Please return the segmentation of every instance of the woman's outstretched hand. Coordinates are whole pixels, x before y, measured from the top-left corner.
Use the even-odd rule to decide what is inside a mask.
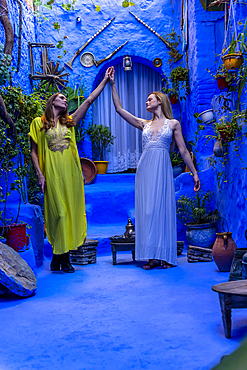
[[[109,70],[108,74],[111,86],[112,85],[115,83],[115,72],[114,67],[109,67],[107,71]]]
[[[194,187],[194,191],[197,191],[195,192],[199,191],[200,187],[200,181],[198,176],[197,173],[194,175],[193,174],[194,185],[195,183]]]
[[[108,81],[106,82],[109,82],[110,78],[109,76],[111,68],[112,68],[114,67],[110,67],[106,70],[104,79]]]

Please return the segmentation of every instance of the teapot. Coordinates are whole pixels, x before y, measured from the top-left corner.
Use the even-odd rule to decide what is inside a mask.
[[[130,217],[129,219],[128,217],[128,222],[126,226],[126,230],[124,234],[125,239],[126,238],[130,238],[135,236],[135,227],[131,221]]]

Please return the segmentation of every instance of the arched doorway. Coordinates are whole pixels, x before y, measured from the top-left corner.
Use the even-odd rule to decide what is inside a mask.
[[[123,120],[116,112],[112,101],[110,84],[108,84],[96,101],[93,107],[93,123],[106,125],[110,128],[112,133],[116,138],[110,152],[106,153],[105,158],[109,160],[108,173],[121,172],[130,169],[136,168],[142,152],[142,142],[141,131],[133,127]],[[162,86],[160,74],[151,68],[139,63],[134,62],[131,71],[124,72],[122,64],[115,64],[115,75],[116,85],[123,107],[134,115],[146,119],[151,119],[152,115],[146,111],[145,103],[149,93],[153,91],[160,91]],[[98,82],[99,84],[102,80],[104,75],[103,73]]]

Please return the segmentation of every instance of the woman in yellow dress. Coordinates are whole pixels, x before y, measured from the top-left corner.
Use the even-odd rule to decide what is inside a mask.
[[[44,194],[45,214],[45,221],[48,239],[52,245],[53,251],[53,256],[50,267],[52,271],[60,271],[60,267],[65,272],[73,273],[74,269],[71,265],[69,259],[69,250],[77,249],[77,247],[83,244],[86,238],[87,226],[86,220],[84,190],[83,177],[77,148],[75,138],[74,126],[82,119],[90,106],[99,95],[109,81],[107,69],[104,79],[100,84],[70,117],[68,114],[67,101],[65,96],[60,93],[54,94],[48,99],[45,111],[43,116],[34,119],[31,124],[29,134],[31,141],[31,156],[36,172],[39,186]]]

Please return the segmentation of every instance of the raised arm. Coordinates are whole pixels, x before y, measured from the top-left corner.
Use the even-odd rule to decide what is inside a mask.
[[[200,181],[197,172],[195,168],[189,152],[188,151],[185,145],[183,137],[180,123],[176,120],[172,120],[173,130],[174,134],[174,138],[177,145],[180,153],[184,161],[192,173],[195,187],[194,185],[194,190],[197,191],[200,189]]]
[[[42,173],[40,169],[38,157],[38,146],[31,137],[31,158],[37,175],[38,181],[38,185],[40,186],[42,193],[44,193],[46,182],[45,178]]]
[[[76,124],[84,117],[88,109],[92,103],[93,103],[103,90],[106,85],[109,81],[109,75],[108,77],[109,68],[108,68],[105,74],[105,76],[101,83],[99,85],[89,96],[80,106],[71,116],[72,116],[73,120]]]
[[[136,117],[124,109],[123,108],[117,91],[115,83],[115,72],[113,67],[112,66],[109,72],[110,83],[112,88],[112,96],[114,105],[117,113],[125,120],[130,124],[135,127],[141,130],[143,130],[143,119]]]

